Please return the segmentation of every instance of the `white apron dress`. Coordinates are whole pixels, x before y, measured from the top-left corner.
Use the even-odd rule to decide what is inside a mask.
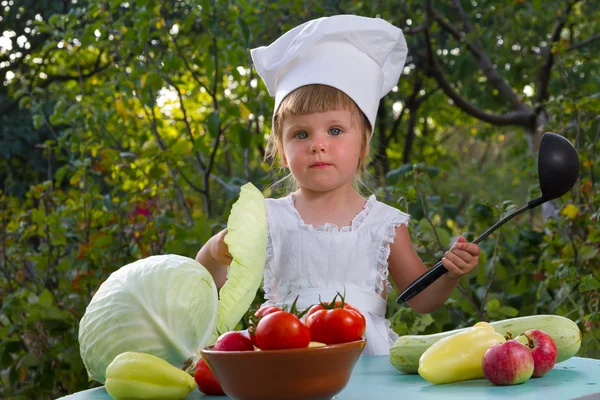
[[[363,209],[353,220],[350,226],[339,228],[333,224],[327,224],[317,227],[305,224],[294,206],[292,194],[280,199],[266,199],[268,226],[268,236],[267,259],[264,272],[265,305],[291,305],[298,295],[297,307],[301,310],[319,302],[319,294],[322,301],[331,301],[337,292],[346,292],[346,301],[361,311],[366,319],[365,337],[368,342],[362,355],[388,355],[390,347],[398,337],[390,328],[390,323],[385,317],[387,301],[383,298],[390,287],[387,282],[389,247],[395,236],[395,228],[401,224],[408,224],[409,215],[376,200],[374,195],[369,197]]]

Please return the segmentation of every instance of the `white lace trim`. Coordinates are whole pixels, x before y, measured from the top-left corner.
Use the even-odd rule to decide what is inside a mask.
[[[355,231],[364,221],[373,207],[376,203],[375,195],[369,196],[363,208],[353,219],[350,225],[339,228],[335,223],[328,223],[315,227],[311,224],[306,224],[295,207],[294,202],[293,195],[291,194],[286,197],[287,203],[293,211],[294,215],[295,215],[300,226],[312,231],[331,232],[346,232]]]
[[[267,244],[266,261],[264,269],[263,278],[264,278],[263,285],[263,289],[265,293],[265,300],[272,302],[276,302],[276,292],[273,287],[274,284],[276,284],[273,274],[274,252],[273,245],[270,228],[270,224],[267,222],[267,227],[268,237]]]
[[[388,318],[384,318],[384,325],[385,325],[388,336],[388,342],[390,347],[392,346],[399,337],[399,336],[391,327],[391,322]]]
[[[379,295],[384,292],[390,292],[392,288],[388,283],[389,270],[388,269],[388,260],[390,253],[390,244],[394,242],[396,232],[396,228],[402,224],[408,225],[411,216],[398,210],[391,220],[387,222],[381,247],[380,247],[378,259],[378,278],[375,284],[376,291]],[[386,287],[384,289],[384,282]]]

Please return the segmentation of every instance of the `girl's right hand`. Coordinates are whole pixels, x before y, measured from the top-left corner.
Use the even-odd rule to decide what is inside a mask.
[[[221,264],[228,265],[232,262],[232,257],[230,253],[227,245],[224,240],[224,239],[227,234],[227,228],[218,233],[211,239],[210,252],[211,255],[217,263]]]

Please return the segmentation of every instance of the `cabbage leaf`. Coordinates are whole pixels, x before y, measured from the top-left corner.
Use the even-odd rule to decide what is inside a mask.
[[[216,328],[212,339],[216,340],[217,335],[233,329],[244,315],[252,303],[261,284],[266,260],[267,242],[267,221],[265,201],[263,194],[250,182],[241,187],[240,195],[237,201],[233,204],[227,225],[228,232],[224,239],[232,256],[233,260],[229,267],[227,280],[219,292],[218,314]]]

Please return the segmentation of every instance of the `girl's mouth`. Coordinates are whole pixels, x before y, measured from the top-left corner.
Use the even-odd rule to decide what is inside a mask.
[[[314,168],[325,168],[330,166],[331,164],[320,162],[318,162],[313,164],[309,167]]]

